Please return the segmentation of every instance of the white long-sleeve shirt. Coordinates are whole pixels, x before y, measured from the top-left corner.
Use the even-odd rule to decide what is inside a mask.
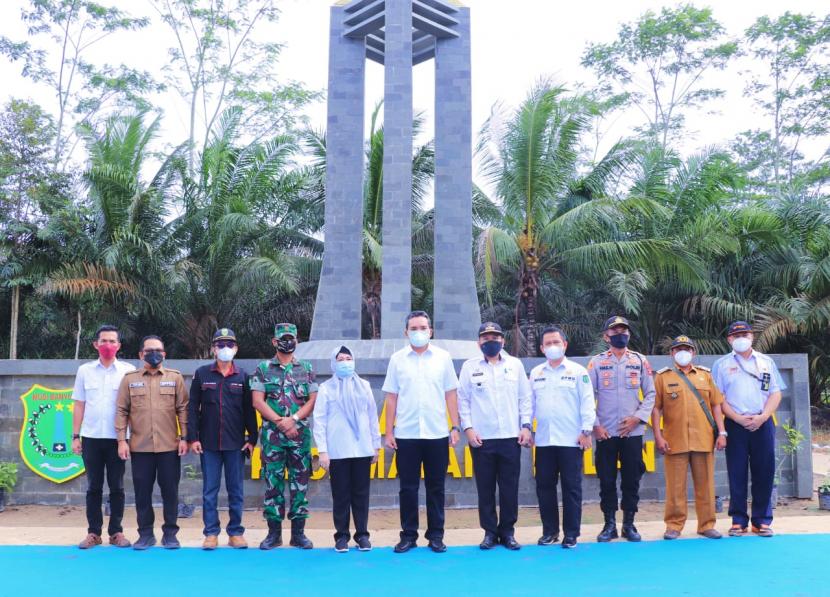
[[[502,351],[499,362],[491,364],[484,356],[466,361],[462,367],[459,377],[458,399],[459,415],[462,429],[473,427],[481,439],[501,439],[518,437],[522,424],[530,424],[532,416],[532,402],[531,389],[522,362]]]
[[[74,401],[85,403],[84,412],[80,433],[82,437],[102,439],[117,439],[117,434],[115,429],[116,407],[117,396],[121,381],[125,373],[135,370],[133,365],[116,359],[109,367],[104,367],[100,360],[85,363],[79,366],[76,376],[72,397]]]
[[[373,456],[381,446],[377,409],[370,385],[366,380],[360,380],[364,390],[363,395],[365,399],[359,412],[359,438],[356,438],[347,418],[347,412],[340,405],[338,393],[339,378],[333,377],[320,385],[313,413],[313,432],[315,443],[320,453],[327,453],[330,459],[356,458]]]
[[[548,361],[531,370],[530,379],[533,398],[533,410],[537,425],[535,440],[536,446],[560,446],[573,447],[577,446],[580,433],[592,430],[596,418],[593,388],[587,370],[578,364],[565,358],[554,370]]]

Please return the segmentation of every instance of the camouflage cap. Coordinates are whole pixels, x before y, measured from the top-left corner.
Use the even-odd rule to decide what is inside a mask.
[[[297,328],[295,324],[289,323],[279,323],[275,325],[274,338],[281,338],[287,335],[292,337],[297,338]]]
[[[683,346],[689,347],[696,351],[696,345],[692,339],[685,335],[680,335],[673,339],[670,349],[672,349]]]

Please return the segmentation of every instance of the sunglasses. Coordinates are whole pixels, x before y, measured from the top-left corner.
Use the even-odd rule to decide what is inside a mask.
[[[215,348],[235,348],[237,344],[233,341],[219,341],[214,343]]]

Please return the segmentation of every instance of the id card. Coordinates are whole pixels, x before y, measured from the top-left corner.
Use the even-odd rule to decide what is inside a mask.
[[[769,391],[770,387],[771,377],[771,373],[763,373],[761,377],[761,391]]]

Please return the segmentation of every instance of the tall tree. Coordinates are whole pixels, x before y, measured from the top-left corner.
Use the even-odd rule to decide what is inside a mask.
[[[766,117],[766,127],[744,132],[733,145],[750,171],[760,191],[768,189],[779,198],[789,193],[809,193],[818,198],[830,178],[830,156],[824,140],[830,130],[830,13],[819,20],[814,16],[787,12],[777,18],[761,17],[746,31],[746,46],[748,54],[763,66],[763,72],[754,72],[744,91]]]
[[[169,51],[171,61],[166,69],[168,80],[180,93],[188,106],[188,163],[190,171],[194,171],[196,155],[208,144],[216,122],[228,107],[237,106],[246,110],[241,129],[252,139],[266,139],[290,128],[296,117],[296,109],[317,96],[298,83],[279,83],[276,70],[282,45],[269,41],[263,41],[255,35],[255,29],[277,21],[279,13],[275,0],[151,0],[152,5],[173,34],[174,41]]]
[[[151,76],[147,73],[122,65],[97,64],[90,59],[101,40],[113,35],[142,28],[148,24],[147,19],[132,17],[120,9],[88,0],[29,0],[29,6],[21,11],[21,18],[28,28],[28,38],[23,41],[15,41],[5,36],[0,37],[0,52],[13,61],[22,61],[22,75],[34,82],[46,85],[55,96],[54,112],[57,116],[52,152],[52,163],[55,168],[63,169],[70,161],[79,138],[74,134],[74,125],[80,123],[94,123],[109,112],[109,108],[127,105],[145,105],[142,98],[149,91],[156,88]]]
[[[583,54],[582,65],[594,70],[601,82],[614,97],[625,96],[641,113],[647,124],[639,129],[666,149],[672,136],[682,128],[685,114],[689,109],[701,107],[712,99],[723,95],[723,89],[704,86],[704,76],[708,71],[723,69],[738,50],[737,42],[726,39],[724,27],[713,17],[711,9],[701,9],[688,4],[673,8],[662,8],[659,14],[648,10],[635,21],[621,25],[616,41],[608,43],[590,43]]]

